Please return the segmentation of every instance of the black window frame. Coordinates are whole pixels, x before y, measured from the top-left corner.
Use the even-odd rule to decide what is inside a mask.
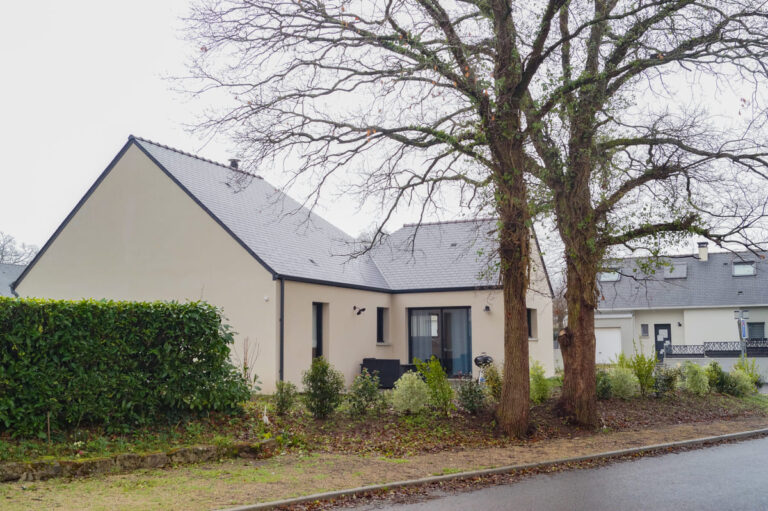
[[[377,329],[376,340],[377,344],[385,344],[386,340],[384,337],[384,330],[385,312],[389,308],[381,307],[377,307]]]
[[[315,322],[314,327],[317,340],[317,346],[313,354],[313,358],[318,358],[323,356],[323,303],[321,302],[312,302],[312,305],[315,317]]]

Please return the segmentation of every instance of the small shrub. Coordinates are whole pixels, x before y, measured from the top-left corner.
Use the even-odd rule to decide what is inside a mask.
[[[419,373],[409,372],[404,374],[395,382],[392,394],[392,403],[395,410],[400,413],[417,413],[424,409],[428,403],[430,395],[428,386],[424,381]]]
[[[483,374],[485,381],[485,388],[491,398],[497,402],[501,401],[501,395],[503,383],[498,368],[495,363],[492,363],[483,368]]]
[[[683,368],[683,388],[690,393],[700,396],[706,395],[709,391],[709,382],[707,374],[704,368],[692,362],[686,362]]]
[[[482,386],[475,380],[469,379],[461,382],[458,388],[457,395],[460,407],[472,414],[476,414],[478,411],[482,410],[485,405],[486,396]]]
[[[533,403],[538,404],[544,401],[550,397],[551,389],[550,381],[546,378],[543,366],[537,361],[533,361],[530,367],[529,375],[530,381],[529,394],[530,392],[530,398]]]
[[[362,416],[368,413],[376,404],[379,399],[379,378],[376,370],[372,375],[368,370],[364,368],[361,373],[355,377],[350,388],[350,392],[347,397],[352,415],[358,416]]]
[[[597,398],[602,400],[606,400],[612,398],[611,385],[611,380],[607,372],[601,369],[596,372],[596,390]]]
[[[654,374],[654,386],[653,386],[656,397],[662,397],[673,392],[676,389],[680,373],[679,369],[657,368]]]
[[[710,390],[713,390],[720,393],[725,393],[726,379],[726,374],[717,361],[711,361],[705,368],[706,373]]]
[[[750,375],[739,369],[735,369],[729,373],[724,373],[724,380],[723,391],[726,393],[736,397],[743,397],[756,391]]]
[[[629,360],[623,352],[619,354],[617,358],[613,363],[614,366],[621,368],[631,369],[631,365]]]
[[[312,360],[311,368],[303,373],[303,382],[305,389],[305,404],[314,417],[320,419],[328,417],[340,404],[342,400],[342,392],[344,388],[344,379],[342,374],[331,366],[323,357],[318,357]]]
[[[415,359],[416,366],[418,370],[422,375],[429,389],[430,400],[430,404],[439,412],[447,415],[453,407],[453,390],[448,381],[447,376],[440,362],[436,357],[432,356],[428,362],[423,362],[419,359]]]
[[[637,395],[639,388],[639,383],[637,378],[631,369],[619,366],[614,368],[608,373],[611,387],[611,393],[613,397],[626,400]]]
[[[745,355],[741,355],[738,361],[734,364],[733,369],[743,371],[750,379],[752,383],[756,388],[761,382],[761,376],[757,367],[756,360],[747,358]]]
[[[657,364],[657,360],[655,354],[652,356],[648,356],[639,351],[635,347],[636,351],[628,360],[628,368],[631,369],[638,380],[641,395],[644,397],[654,388],[654,371]]]
[[[278,381],[276,384],[276,391],[273,397],[273,402],[277,415],[283,415],[292,409],[295,404],[297,392],[296,386],[292,383],[285,381]]]

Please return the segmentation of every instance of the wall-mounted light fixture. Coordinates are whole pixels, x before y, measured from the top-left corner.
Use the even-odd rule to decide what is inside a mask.
[[[353,311],[356,311],[356,315],[360,315],[367,309],[365,308],[359,308],[355,305],[354,307],[353,305]]]
[[[677,324],[678,327],[682,327],[682,323],[678,321]]]
[[[490,312],[491,310],[490,306],[489,305],[485,305],[484,310],[483,308],[484,312]]]

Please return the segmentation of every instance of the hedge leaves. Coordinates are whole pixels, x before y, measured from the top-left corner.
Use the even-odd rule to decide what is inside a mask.
[[[231,410],[248,398],[247,385],[229,361],[229,346],[233,341],[232,334],[215,307],[202,302],[185,303],[165,302],[64,301],[0,298],[0,431],[8,430],[17,435],[41,434],[45,430],[48,412],[54,432],[86,425],[103,425],[110,431],[126,431],[135,426],[171,420],[208,410]]]

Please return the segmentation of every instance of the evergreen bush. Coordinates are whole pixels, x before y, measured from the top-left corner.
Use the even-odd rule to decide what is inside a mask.
[[[409,372],[404,374],[395,382],[392,394],[392,403],[395,410],[400,413],[417,413],[423,410],[429,402],[430,396],[429,388],[419,373],[413,372]]]
[[[537,404],[541,403],[549,398],[551,393],[551,382],[546,378],[543,366],[537,361],[533,361],[530,367],[529,376],[530,381],[529,390],[530,398],[533,403]]]
[[[420,359],[415,359],[416,367],[423,377],[429,389],[430,399],[430,404],[440,413],[447,415],[454,406],[453,401],[454,393],[446,374],[440,362],[436,357],[432,356],[429,361],[423,363]]]
[[[503,383],[499,370],[495,363],[491,363],[483,368],[482,372],[485,380],[485,387],[489,395],[494,401],[500,402]]]
[[[303,373],[304,399],[306,407],[315,418],[324,419],[336,410],[342,401],[342,392],[344,388],[344,378],[342,373],[332,367],[324,357],[318,357],[313,359],[309,370]]]
[[[680,373],[679,369],[661,368],[657,368],[654,374],[654,390],[656,397],[663,397],[671,393],[676,389]]]
[[[293,383],[285,381],[278,381],[276,384],[276,391],[273,397],[273,402],[277,415],[283,415],[290,411],[295,404],[297,393],[297,388]]]
[[[709,391],[709,380],[705,369],[696,364],[689,361],[684,364],[682,372],[683,376],[682,386],[685,390],[695,395],[702,396],[706,395]]]
[[[740,369],[735,369],[729,373],[725,373],[723,391],[728,394],[738,397],[743,397],[749,394],[754,393],[756,389],[749,374]]]
[[[597,398],[601,400],[606,400],[612,398],[611,385],[611,380],[606,370],[598,369],[596,372],[596,390]]]
[[[349,405],[351,414],[355,416],[362,416],[367,414],[377,403],[380,400],[378,372],[370,373],[364,368],[360,374],[355,376],[347,398]]]
[[[626,367],[616,366],[608,372],[612,396],[624,400],[629,399],[637,395],[640,385],[638,380],[633,371]]]
[[[484,390],[480,383],[472,379],[462,380],[458,388],[457,394],[459,406],[471,414],[475,414],[484,408],[486,402],[486,398]]]
[[[185,417],[213,410],[234,411],[250,397],[248,385],[229,360],[233,334],[223,322],[219,310],[205,302],[125,302],[84,300],[74,301],[0,298],[0,429],[22,436],[41,434],[47,427],[48,415],[52,431],[62,431],[89,425],[99,425],[111,432],[126,432],[135,427],[163,422],[175,422]]]

